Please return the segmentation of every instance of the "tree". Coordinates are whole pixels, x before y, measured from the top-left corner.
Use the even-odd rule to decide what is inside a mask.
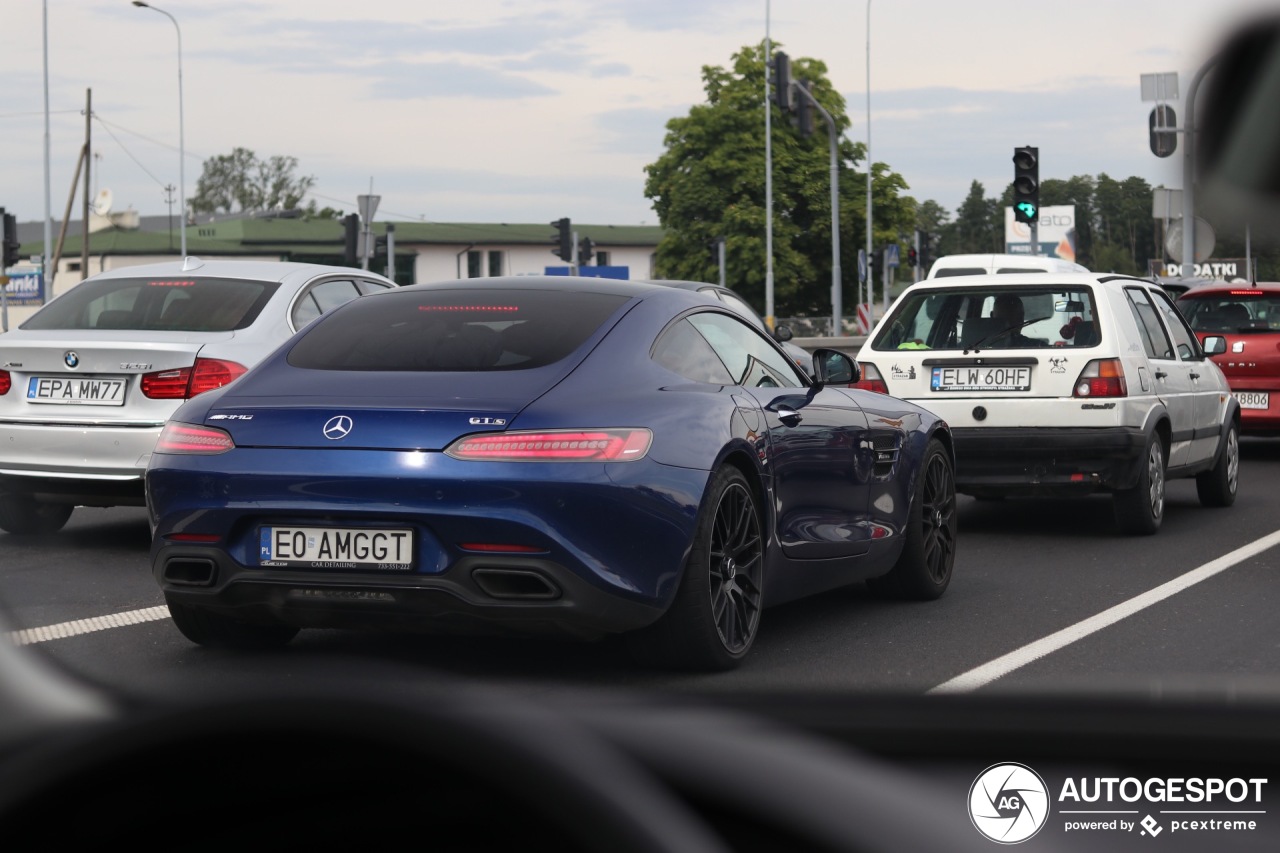
[[[718,270],[707,245],[720,236],[726,239],[726,277],[729,284],[757,306],[764,307],[766,264],[765,228],[764,89],[766,65],[763,44],[745,47],[733,56],[732,69],[705,65],[701,71],[707,102],[693,106],[687,115],[668,120],[663,154],[646,168],[646,191],[665,231],[657,253],[657,275],[669,278],[715,281]],[[772,101],[773,243],[776,312],[819,316],[830,313],[831,251],[830,154],[825,122],[818,120],[813,136],[803,137]],[[856,172],[853,164],[866,161],[866,146],[842,138],[838,148],[842,287],[848,292],[841,299],[847,304],[856,285],[856,251],[865,244],[865,174]],[[873,165],[874,238],[886,242],[913,227],[914,201],[901,195],[906,182],[882,163]],[[798,57],[792,61],[792,78],[811,81],[813,95],[834,118],[840,132],[849,127],[843,100],[827,78],[824,62]]]
[[[198,213],[280,210],[294,210],[316,182],[315,176],[297,176],[296,172],[299,164],[296,157],[275,155],[261,161],[249,148],[237,147],[229,154],[206,159],[194,196],[189,201],[191,211]]]
[[[950,243],[947,249],[947,254],[982,253],[1003,253],[1004,240],[1003,206],[998,200],[986,198],[983,184],[975,179],[971,184],[969,193],[958,209]],[[998,230],[995,224],[997,214],[999,218]]]

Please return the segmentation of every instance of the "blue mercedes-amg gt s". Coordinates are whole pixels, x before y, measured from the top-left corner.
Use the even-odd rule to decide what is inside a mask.
[[[673,668],[730,669],[752,648],[766,606],[856,582],[899,598],[936,599],[950,582],[956,544],[954,462],[948,425],[927,410],[886,395],[852,389],[858,367],[841,351],[818,350],[812,381],[761,331],[706,295],[647,283],[564,277],[513,277],[411,286],[367,296],[324,315],[234,383],[185,402],[163,429],[146,472],[153,569],[177,627],[196,644],[257,647],[285,644],[302,628],[558,631],[587,639],[622,633],[641,662]]]

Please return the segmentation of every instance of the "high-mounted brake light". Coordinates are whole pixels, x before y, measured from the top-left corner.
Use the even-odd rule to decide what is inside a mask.
[[[652,432],[645,428],[591,430],[562,430],[486,433],[467,436],[456,441],[443,452],[455,459],[473,461],[524,461],[533,462],[612,461],[621,462],[638,460],[646,455],[652,440]]]
[[[246,367],[235,362],[219,359],[197,358],[192,367],[158,371],[142,375],[140,385],[143,395],[152,399],[187,399],[228,384],[247,371]]]
[[[155,453],[198,455],[215,455],[234,449],[235,445],[229,433],[221,429],[170,421],[163,427],[154,449]]]
[[[11,373],[6,370],[0,370],[0,396],[8,393],[12,386]]]
[[[1073,396],[1077,398],[1092,397],[1127,397],[1127,385],[1121,360],[1116,359],[1091,360],[1082,371],[1076,381]]]
[[[887,385],[875,365],[867,362],[860,362],[861,376],[858,382],[852,383],[849,387],[872,391],[887,395],[889,393]]]

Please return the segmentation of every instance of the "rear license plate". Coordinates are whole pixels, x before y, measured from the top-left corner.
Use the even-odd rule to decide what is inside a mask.
[[[957,391],[1030,391],[1030,367],[968,366],[958,367],[932,367],[931,390],[940,392]]]
[[[1248,409],[1265,410],[1269,408],[1269,392],[1249,392],[1239,391],[1233,393],[1240,405],[1242,409]]]
[[[262,527],[260,531],[259,566],[329,569],[364,569],[406,571],[413,568],[414,538],[412,529],[368,529],[289,527]]]
[[[29,403],[38,403],[121,406],[125,403],[126,380],[122,378],[106,378],[33,376],[29,379],[26,396]]]

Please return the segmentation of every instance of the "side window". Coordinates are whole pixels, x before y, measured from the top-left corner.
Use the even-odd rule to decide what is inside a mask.
[[[730,316],[717,313],[701,313],[690,316],[689,321],[709,343],[734,379],[734,384],[750,387],[800,387],[804,385],[794,366],[765,339],[759,331]]]
[[[342,279],[323,281],[309,288],[296,302],[291,317],[294,327],[298,329],[315,319],[323,313],[356,298],[360,293],[354,281]]]
[[[1137,288],[1126,288],[1125,292],[1131,309],[1137,322],[1147,354],[1150,358],[1174,360],[1173,347],[1157,315],[1157,311],[1146,292]]]
[[[655,345],[653,357],[656,362],[670,370],[693,381],[718,385],[733,385],[733,380],[715,352],[703,337],[686,320],[682,320],[664,332]]]
[[[363,280],[357,280],[357,286],[361,294],[366,294],[383,290],[391,289],[391,286],[381,281]]]
[[[739,297],[715,290],[715,295],[729,308],[753,324],[758,326],[761,322],[761,319],[751,306]]]
[[[1203,359],[1203,353],[1196,338],[1187,325],[1183,316],[1177,309],[1167,295],[1162,292],[1153,292],[1154,300],[1158,310],[1162,316],[1175,342],[1179,356],[1184,360]]]

